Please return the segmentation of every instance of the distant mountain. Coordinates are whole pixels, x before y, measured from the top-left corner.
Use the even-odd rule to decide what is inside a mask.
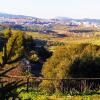
[[[45,22],[63,22],[61,23],[66,22],[70,22],[74,21],[79,22],[84,22],[95,23],[100,24],[100,19],[91,19],[89,18],[77,19],[66,17],[61,17],[59,16],[52,19],[44,19],[46,18],[42,19],[44,18],[39,18],[31,16],[21,15],[17,15],[4,13],[0,13],[0,17],[11,18],[30,18],[38,20],[36,21]]]
[[[0,13],[0,17],[11,18],[37,18],[35,17],[22,15],[17,15],[4,13]]]
[[[66,17],[56,17],[51,20],[55,21],[66,22],[68,22],[72,21],[72,18]]]
[[[93,19],[85,18],[83,19],[73,19],[76,21],[81,22],[85,22],[96,23],[100,24],[100,19]]]
[[[55,17],[55,19],[64,20],[72,20],[72,18],[66,17]]]
[[[77,19],[66,17],[56,17],[52,20],[63,21],[70,21],[83,22],[95,23],[100,24],[100,19],[91,19],[89,18]]]

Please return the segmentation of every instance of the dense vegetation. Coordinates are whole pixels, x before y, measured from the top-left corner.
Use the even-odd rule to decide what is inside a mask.
[[[89,44],[80,44],[78,45],[72,45],[62,46],[59,48],[60,47],[56,47],[52,56],[53,57],[51,57],[47,60],[43,66],[42,72],[43,76],[47,78],[51,78],[60,79],[59,81],[43,81],[41,85],[41,86],[45,87],[45,91],[46,89],[50,91],[50,89],[54,89],[56,92],[59,91],[59,87],[58,89],[57,86],[60,86],[63,79],[68,78],[99,78],[100,76],[100,46]]]
[[[77,45],[70,45],[64,46],[56,47],[54,52],[51,58],[48,59],[45,63],[43,67],[42,74],[43,72],[44,77],[51,78],[53,77],[58,78],[63,78],[67,77],[65,78],[72,77],[89,77],[87,78],[92,77],[92,78],[95,77],[100,77],[99,73],[100,73],[99,67],[100,65],[100,47],[96,45],[88,44],[81,44]]]
[[[0,77],[4,77],[8,75],[17,76],[37,76],[39,77],[49,79],[47,78],[61,79],[59,80],[52,80],[54,81],[49,80],[45,80],[39,81],[38,87],[39,95],[43,94],[47,94],[51,95],[53,93],[63,93],[63,91],[59,88],[62,83],[64,78],[100,78],[100,54],[99,37],[82,38],[80,37],[67,37],[62,38],[56,37],[55,33],[51,34],[45,34],[40,32],[28,32],[16,30],[12,30],[9,28],[2,31],[1,31],[0,35],[0,39],[2,40],[0,44]],[[12,97],[14,98],[18,96],[18,94],[21,99],[26,95],[33,99],[32,96],[34,96],[34,98],[38,98],[36,92],[32,91],[32,89],[30,93],[22,92],[18,92],[19,86],[24,86],[23,88],[25,88],[24,83],[22,85],[19,81],[15,81],[12,83],[7,84],[0,82],[0,93],[2,89],[4,91],[0,96],[4,97],[2,98],[7,98]],[[60,26],[57,26],[53,28],[56,32],[60,30],[55,29]],[[66,31],[66,29],[64,25],[61,29],[62,31],[64,27]],[[45,96],[43,100],[47,99],[48,100]],[[6,95],[3,96],[4,92]],[[70,94],[72,93],[68,93],[66,94]],[[0,78],[0,79],[4,79],[2,78]],[[27,99],[27,98],[28,97],[24,98]]]

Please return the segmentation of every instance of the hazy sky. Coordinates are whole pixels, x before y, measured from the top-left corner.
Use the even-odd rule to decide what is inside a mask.
[[[14,14],[29,15],[42,18],[52,18],[58,16],[62,16],[76,18],[99,18],[100,20],[100,0],[0,0],[0,12],[4,12]]]

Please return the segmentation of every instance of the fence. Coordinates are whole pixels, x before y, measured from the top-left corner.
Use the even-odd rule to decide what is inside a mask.
[[[53,93],[56,91],[59,91],[63,93],[69,92],[71,91],[76,92],[91,91],[96,91],[100,90],[100,78],[67,78],[63,79],[49,78],[32,77],[31,77],[21,76],[10,76],[6,78],[3,77],[1,78],[3,81],[7,83],[7,82],[11,82],[21,80],[23,81],[20,81],[26,84],[22,85],[26,87],[26,90],[27,92],[33,90],[37,92],[39,92],[41,89],[42,87],[42,90],[47,90],[48,92],[52,94]],[[44,85],[43,83],[44,81]]]

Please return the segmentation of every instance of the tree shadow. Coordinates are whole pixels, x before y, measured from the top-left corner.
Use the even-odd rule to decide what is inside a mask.
[[[81,58],[76,58],[70,66],[69,73],[69,75],[73,78],[100,78],[100,57],[95,57],[88,55],[84,58],[85,57]]]

